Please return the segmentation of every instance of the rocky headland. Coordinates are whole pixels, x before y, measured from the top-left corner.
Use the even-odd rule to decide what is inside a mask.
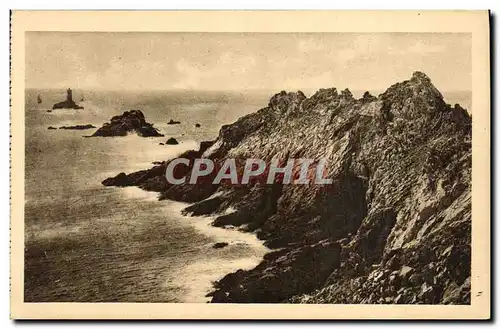
[[[159,133],[157,129],[153,127],[153,124],[146,122],[144,114],[139,110],[132,110],[130,111],[126,111],[121,115],[115,116],[111,118],[110,122],[106,123],[94,133],[91,137],[102,137],[125,136],[129,134],[134,133],[142,137],[163,137],[163,134]]]
[[[164,177],[167,160],[149,169],[129,174],[121,173],[102,182],[107,186],[137,186],[146,190],[160,192],[160,199],[169,199],[193,203],[183,211],[193,216],[209,215],[216,216],[213,226],[234,226],[245,232],[255,232],[272,250],[255,269],[232,272],[216,282],[210,295],[216,303],[268,303],[272,302],[307,303],[470,304],[471,232],[471,117],[461,106],[449,106],[427,76],[416,71],[410,79],[393,85],[377,97],[367,93],[360,99],[355,99],[348,89],[338,92],[335,88],[321,89],[308,99],[302,92],[281,92],[271,98],[267,107],[222,127],[215,141],[201,143],[199,150],[188,151],[178,157],[192,159],[202,156],[221,164],[226,158],[260,158],[268,163],[273,158],[285,159],[294,158],[326,159],[328,176],[334,183],[330,185],[267,185],[252,183],[247,185],[211,184],[211,180],[193,185],[188,184],[170,185]],[[173,173],[176,178],[190,173],[190,167],[179,165]]]

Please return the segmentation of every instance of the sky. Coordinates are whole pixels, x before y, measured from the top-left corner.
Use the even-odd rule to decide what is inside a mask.
[[[419,70],[427,74],[439,90],[446,91],[471,91],[471,35],[456,33],[286,33],[147,33],[69,32],[26,32],[26,88],[65,88],[117,90],[246,90],[250,89],[273,90],[313,90],[332,87],[339,89],[382,91],[396,82],[409,79],[414,71]]]

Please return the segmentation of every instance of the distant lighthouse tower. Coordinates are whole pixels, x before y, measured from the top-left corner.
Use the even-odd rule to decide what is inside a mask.
[[[69,87],[66,91],[66,99],[65,101],[54,104],[52,109],[83,109],[83,107],[78,105],[73,101],[72,95],[72,91]]]
[[[66,102],[67,101],[68,103],[72,103],[73,102],[72,97],[72,91],[69,87],[67,90]]]

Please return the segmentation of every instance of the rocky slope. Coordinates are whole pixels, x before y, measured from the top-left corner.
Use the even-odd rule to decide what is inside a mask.
[[[131,133],[135,133],[142,137],[161,137],[165,135],[159,133],[157,129],[150,123],[146,122],[144,114],[139,110],[132,110],[130,111],[126,111],[121,115],[112,117],[109,123],[106,123],[93,134],[92,137],[97,137],[125,136]]]
[[[104,181],[104,185],[126,186],[133,185],[149,190],[161,192],[161,198],[192,202],[185,212],[194,215],[218,215],[213,225],[219,226],[232,225],[257,234],[273,250],[255,269],[228,274],[214,285],[211,302],[374,303],[441,303],[470,304],[471,210],[471,118],[463,107],[446,105],[442,96],[425,74],[416,71],[410,80],[395,84],[377,98],[367,93],[360,99],[355,99],[347,89],[339,93],[335,88],[322,89],[309,98],[299,91],[295,93],[282,92],[273,96],[267,107],[221,128],[218,138],[212,142],[204,142],[197,151],[191,151],[179,156],[193,159],[202,155],[220,163],[227,158],[260,158],[269,163],[271,159],[306,158],[327,160],[327,177],[333,179],[332,185],[266,185],[255,182],[247,185],[211,184],[210,178],[195,184],[169,185],[164,177],[166,163],[128,175],[124,173]],[[190,170],[181,165],[173,176],[179,177]]]

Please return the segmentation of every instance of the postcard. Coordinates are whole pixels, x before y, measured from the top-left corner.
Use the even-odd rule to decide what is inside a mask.
[[[490,103],[489,12],[482,11],[12,11],[11,20],[11,318],[22,319],[490,319]]]

